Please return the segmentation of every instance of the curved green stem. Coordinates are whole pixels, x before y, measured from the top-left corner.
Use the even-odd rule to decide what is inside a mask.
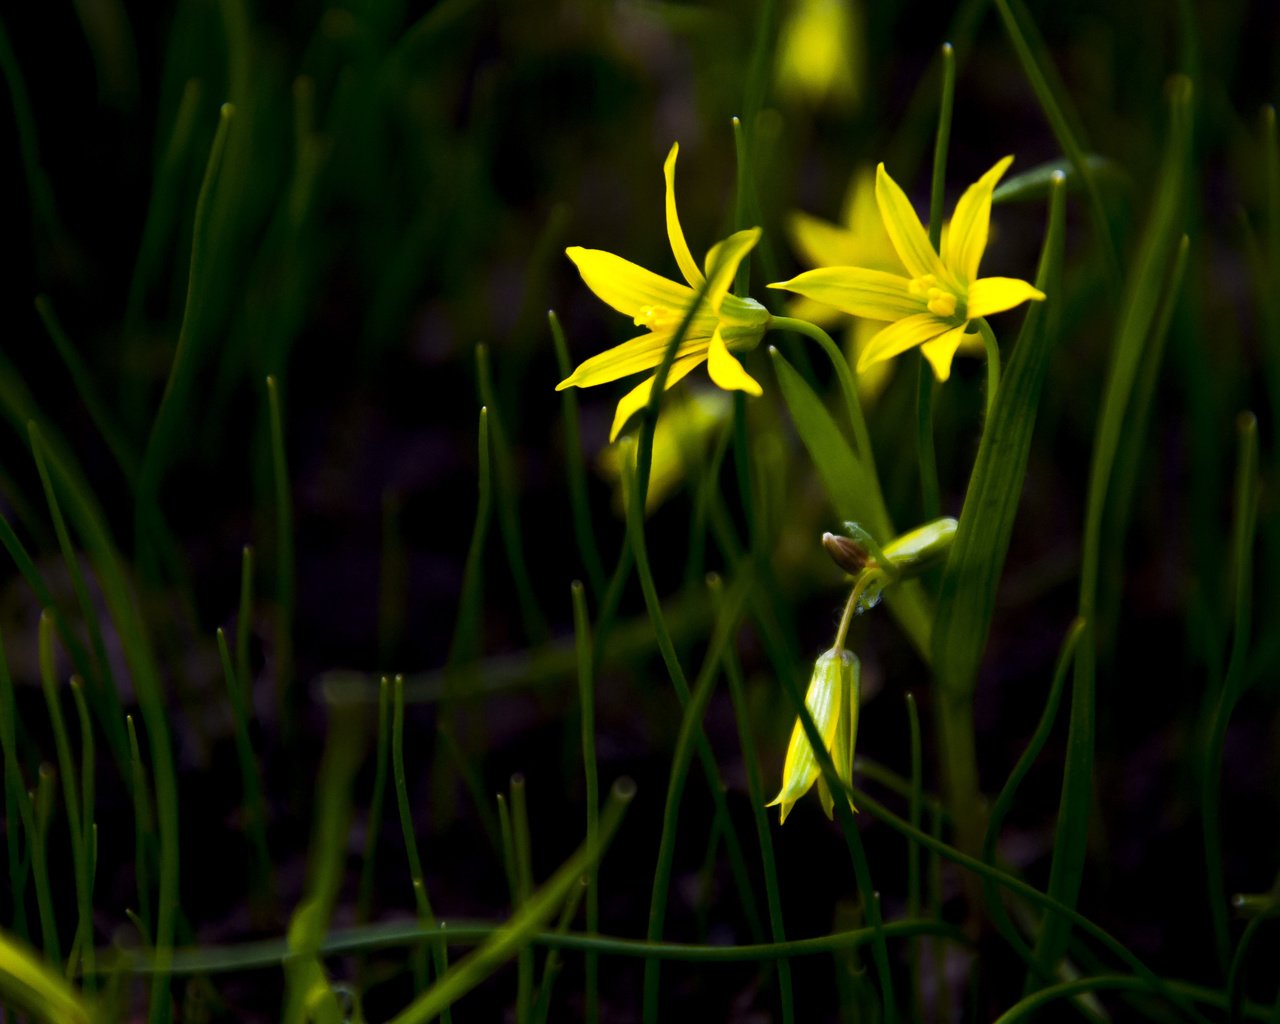
[[[975,321],[979,328],[984,344],[987,366],[987,390],[985,411],[986,415],[985,420],[989,423],[993,411],[1000,383],[1001,369],[1001,362],[998,344],[994,334],[984,317],[980,317]]]

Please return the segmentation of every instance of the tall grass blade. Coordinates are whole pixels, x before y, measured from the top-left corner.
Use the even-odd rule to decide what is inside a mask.
[[[1185,194],[1191,132],[1192,83],[1176,77],[1171,88],[1169,133],[1160,177],[1149,220],[1126,286],[1102,402],[1091,467],[1085,519],[1078,615],[1086,624],[1075,662],[1068,744],[1048,894],[1066,907],[1074,907],[1083,873],[1089,820],[1092,813],[1096,658],[1096,605],[1105,506],[1122,429],[1126,423],[1133,386],[1180,243],[1186,212]],[[1059,915],[1045,920],[1035,948],[1042,974],[1054,967],[1065,951],[1071,923]]]
[[[1235,707],[1248,685],[1247,663],[1252,632],[1254,543],[1257,523],[1259,495],[1259,456],[1256,418],[1250,413],[1243,413],[1238,420],[1239,446],[1235,492],[1235,520],[1233,534],[1233,574],[1235,583],[1232,603],[1234,623],[1231,649],[1224,679],[1209,724],[1202,774],[1202,812],[1207,886],[1216,946],[1221,968],[1226,972],[1230,958],[1230,944],[1221,829],[1220,797],[1222,761],[1228,727]]]
[[[446,1009],[482,982],[529,943],[579,883],[582,873],[598,862],[617,829],[627,805],[634,795],[635,786],[627,780],[616,782],[601,815],[600,845],[593,847],[583,844],[509,921],[505,927],[497,931],[476,951],[454,965],[425,993],[392,1019],[391,1024],[424,1024],[441,1016]]]
[[[592,667],[590,625],[583,584],[575,580],[571,585],[580,713],[580,724],[586,803],[586,841],[592,849],[599,843],[599,789],[595,734],[595,687]],[[598,959],[594,953],[588,953],[585,962],[584,1000],[585,1004],[584,1018],[588,1024],[598,1024],[600,1012]],[[596,934],[599,930],[599,899],[598,872],[593,865],[586,877],[586,894],[585,926],[588,934]]]

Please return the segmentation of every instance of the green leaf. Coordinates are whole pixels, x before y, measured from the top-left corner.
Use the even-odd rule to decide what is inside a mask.
[[[941,582],[933,634],[933,666],[939,685],[959,696],[971,696],[990,627],[996,593],[1020,497],[1040,395],[1055,335],[1048,327],[1061,303],[1064,202],[1061,176],[1051,196],[1049,223],[1035,283],[1049,298],[1031,306],[982,437],[956,533]]]
[[[1063,905],[1074,908],[1083,874],[1093,790],[1094,717],[1096,661],[1095,615],[1105,505],[1122,433],[1129,418],[1130,399],[1142,359],[1146,356],[1161,303],[1176,264],[1187,211],[1186,186],[1191,140],[1192,86],[1187,78],[1177,78],[1171,90],[1170,130],[1155,201],[1125,288],[1107,382],[1105,386],[1091,466],[1083,545],[1079,615],[1086,623],[1075,664],[1065,768],[1048,894]],[[1071,924],[1061,917],[1047,917],[1036,946],[1037,959],[1043,970],[1050,969],[1065,952]]]

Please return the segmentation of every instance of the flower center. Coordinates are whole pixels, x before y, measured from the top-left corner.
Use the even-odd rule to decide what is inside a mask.
[[[950,289],[940,284],[934,274],[928,274],[911,280],[909,287],[911,293],[925,300],[927,311],[940,318],[952,319],[957,317],[957,311],[962,308],[959,296]],[[959,315],[963,319],[963,312]]]
[[[634,323],[638,326],[646,327],[651,330],[656,330],[679,321],[679,316],[666,306],[647,305],[640,308],[634,318]]]

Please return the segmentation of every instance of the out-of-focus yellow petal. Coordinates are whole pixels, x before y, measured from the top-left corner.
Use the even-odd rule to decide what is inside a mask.
[[[598,354],[581,363],[569,377],[559,383],[556,391],[572,386],[587,387],[609,382],[658,366],[675,332],[674,328],[644,334]],[[714,327],[714,321],[695,322],[676,353],[676,361],[696,355],[700,358],[705,358],[706,345]],[[701,333],[697,333],[694,328],[700,329]]]
[[[611,253],[574,246],[566,249],[566,253],[577,266],[584,282],[598,297],[621,313],[645,323],[654,323],[660,318],[679,320],[694,298],[693,291]]]
[[[857,373],[857,388],[859,397],[865,406],[876,399],[883,391],[893,371],[893,362],[885,361],[872,365]],[[846,350],[850,361],[855,367],[858,363],[858,358],[870,341],[882,328],[878,322],[859,318],[853,321]]]
[[[805,272],[786,282],[770,284],[770,288],[786,289],[835,307],[847,313],[876,320],[895,320],[921,313],[926,309],[924,299],[910,291],[910,280],[904,276],[858,267],[824,267]]]
[[[691,287],[695,289],[702,287],[704,278],[696,263],[688,246],[679,221],[675,197],[675,166],[679,148],[678,143],[674,143],[664,163],[664,172],[666,185],[665,200],[667,232],[673,253],[683,275]]]
[[[629,418],[647,405],[651,394],[654,377],[650,377],[634,388],[619,401],[611,428],[609,440],[614,441]],[[707,357],[700,353],[674,361],[668,372],[664,390],[668,389],[681,380]]]
[[[930,244],[927,233],[905,193],[890,176],[882,163],[877,167],[876,199],[884,225],[894,248],[910,275],[914,278],[932,274],[940,281],[948,281],[950,276],[939,257]]]
[[[1013,161],[1013,156],[1006,156],[965,191],[957,203],[950,224],[950,229],[941,244],[942,259],[963,284],[973,282],[977,275],[980,261],[987,244],[993,192],[996,184]]]
[[[708,370],[711,380],[722,390],[740,390],[757,397],[763,394],[762,388],[745,370],[738,361],[729,351],[718,328],[710,340],[708,351]]]
[[[859,357],[858,372],[861,373],[876,363],[893,357],[912,348],[923,344],[948,331],[948,325],[930,313],[922,313],[893,322],[877,333],[869,342]]]
[[[964,335],[957,350],[958,353],[968,356],[982,356],[985,352],[985,346],[982,338],[980,334],[976,332],[971,332]]]
[[[712,247],[706,258],[706,274],[708,282],[705,305],[709,312],[718,313],[721,305],[731,286],[741,262],[757,243],[761,235],[761,229],[757,227],[736,232]]]
[[[952,359],[964,336],[965,326],[963,325],[952,329],[929,341],[922,344],[921,351],[933,368],[935,376],[939,381],[946,381],[949,377]]]
[[[777,48],[777,80],[779,92],[789,97],[817,102],[829,97],[843,106],[853,106],[860,91],[854,75],[866,63],[861,58],[862,33],[850,0],[797,0],[781,32]]]
[[[1043,301],[1045,294],[1026,281],[1013,278],[993,277],[977,280],[970,286],[968,294],[968,314],[970,318],[981,317],[1005,311],[1027,301]]]
[[[788,225],[793,247],[804,262],[817,267],[834,266],[867,265],[866,248],[855,233],[846,228],[802,212],[793,212],[789,218]]]

